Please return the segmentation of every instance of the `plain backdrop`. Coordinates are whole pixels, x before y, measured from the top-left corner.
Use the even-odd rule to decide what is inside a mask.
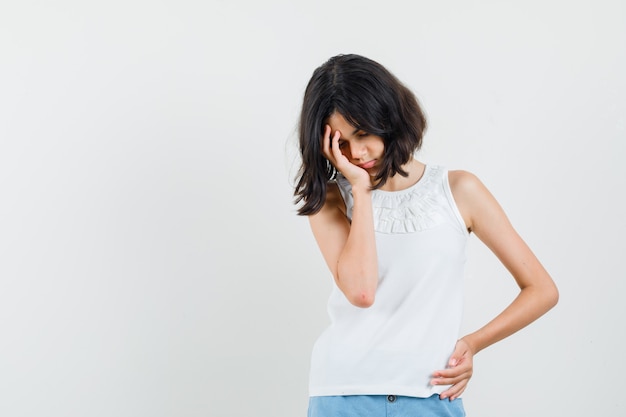
[[[314,242],[306,218],[296,216],[292,198],[293,178],[297,170],[296,127],[303,91],[314,69],[334,54],[359,53],[382,63],[416,93],[430,124],[419,160],[476,173],[500,201],[513,223],[558,283],[561,303],[538,322],[476,356],[474,376],[464,397],[467,415],[486,417],[619,415],[626,407],[623,394],[626,276],[624,272],[626,213],[626,4],[623,0],[437,1],[106,1],[1,1],[0,6],[0,416],[32,416],[260,416],[293,417],[306,415],[309,356],[314,341],[327,324],[326,305],[332,279]],[[493,255],[473,236],[468,249],[464,332],[473,330],[497,314],[516,294],[515,283]]]

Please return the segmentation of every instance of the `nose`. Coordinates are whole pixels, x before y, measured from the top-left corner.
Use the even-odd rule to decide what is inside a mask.
[[[350,150],[352,159],[356,160],[360,159],[365,155],[366,151],[365,145],[356,143],[351,143],[350,146]]]

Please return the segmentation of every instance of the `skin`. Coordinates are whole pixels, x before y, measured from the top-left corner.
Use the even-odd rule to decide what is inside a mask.
[[[493,252],[512,275],[520,289],[518,296],[498,315],[483,327],[459,339],[445,369],[433,371],[432,385],[452,385],[439,395],[441,399],[456,399],[465,390],[473,372],[473,357],[476,353],[523,328],[552,308],[558,302],[558,291],[552,279],[536,257],[515,230],[497,201],[477,177],[467,171],[449,171],[449,182],[453,196],[468,230],[472,232]],[[370,189],[377,166],[384,153],[384,142],[380,137],[355,129],[341,114],[333,113],[328,119],[322,140],[323,155],[351,182],[354,201],[352,223],[347,220],[345,205],[336,184],[329,185],[325,204],[319,212],[308,217],[317,243],[338,287],[352,304],[365,309],[374,303],[378,279],[378,269]],[[403,168],[409,174],[407,178],[397,175],[388,179],[382,189],[388,191],[402,190],[416,183],[423,174],[425,165],[412,158]]]

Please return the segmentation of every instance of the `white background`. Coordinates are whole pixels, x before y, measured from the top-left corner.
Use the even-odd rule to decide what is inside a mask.
[[[622,1],[309,1],[94,1],[1,1],[0,6],[0,416],[302,416],[306,415],[308,364],[312,343],[327,324],[325,306],[332,282],[304,218],[296,216],[291,194],[295,170],[295,131],[303,90],[314,69],[336,53],[358,53],[383,63],[416,93],[430,120],[421,161],[475,172],[498,198],[519,231],[552,274],[561,291],[560,304],[540,321],[476,356],[475,373],[464,399],[468,415],[485,417],[619,415],[626,406],[623,393],[625,292],[624,255],[626,168],[626,4]],[[465,331],[484,324],[514,298],[517,287],[497,260],[472,236],[469,249]]]

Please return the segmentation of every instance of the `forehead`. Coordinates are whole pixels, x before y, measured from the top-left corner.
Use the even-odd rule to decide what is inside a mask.
[[[337,130],[341,132],[342,136],[347,135],[352,135],[359,131],[357,127],[347,121],[344,116],[337,112],[335,112],[328,117],[327,123],[331,128],[333,132]]]

